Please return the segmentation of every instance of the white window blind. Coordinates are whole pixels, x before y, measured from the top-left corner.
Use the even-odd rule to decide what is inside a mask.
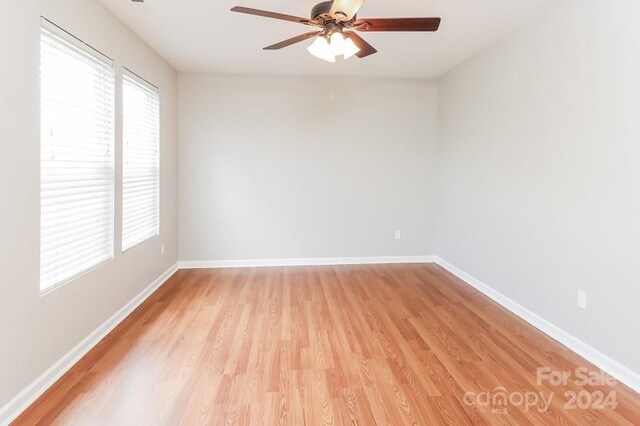
[[[157,89],[131,73],[125,72],[123,78],[123,216],[122,249],[125,251],[159,234],[159,183],[160,174],[159,151],[159,93]]]
[[[40,76],[41,90],[41,249],[40,288],[44,291],[64,283],[112,258],[113,254],[114,216],[114,70],[112,61],[43,19],[41,30]]]

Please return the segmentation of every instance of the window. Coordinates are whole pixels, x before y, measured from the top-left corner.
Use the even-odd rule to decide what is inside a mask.
[[[125,72],[123,79],[123,216],[122,249],[125,251],[159,234],[159,179],[160,175],[159,152],[159,90],[130,72]]]
[[[41,180],[40,285],[41,291],[50,290],[113,258],[114,212],[114,67],[110,60],[44,19],[41,29],[41,71]]]

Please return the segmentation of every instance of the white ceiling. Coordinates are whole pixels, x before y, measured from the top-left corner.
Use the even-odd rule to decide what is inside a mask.
[[[135,32],[179,71],[227,73],[266,74],[338,75],[435,78],[492,44],[502,37],[523,25],[558,0],[368,0],[359,13],[360,17],[380,18],[391,17],[423,17],[440,16],[444,20],[438,33],[361,33],[380,53],[364,59],[353,58],[347,61],[331,64],[312,57],[305,49],[312,41],[305,42],[277,51],[262,51],[263,47],[308,31],[309,26],[230,12],[231,7],[238,5],[307,17],[316,0],[147,0],[143,3],[133,3],[129,0],[100,0],[109,10]]]

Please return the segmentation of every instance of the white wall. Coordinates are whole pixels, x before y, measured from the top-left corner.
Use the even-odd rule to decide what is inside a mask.
[[[439,235],[438,255],[633,370],[640,373],[640,342],[638,338],[640,285],[640,81],[640,3],[635,0],[567,0],[530,25],[443,77],[440,86],[439,154],[440,186],[438,223]],[[588,311],[576,307],[577,288],[588,292]]]
[[[95,1],[79,0],[31,0],[3,1],[0,7],[0,61],[0,197],[0,272],[0,408],[13,397],[175,262],[177,258],[177,216],[176,212],[177,160],[176,133],[177,81],[175,72],[161,59]],[[123,65],[145,77],[160,87],[162,99],[161,124],[162,139],[161,166],[161,236],[123,255],[116,251],[115,260],[43,297],[39,295],[39,47],[40,14],[46,17],[116,60],[118,66]],[[116,248],[120,240],[120,220],[116,220]],[[166,242],[166,255],[160,256],[160,241]],[[117,190],[116,199],[120,199],[121,193]]]
[[[179,77],[179,134],[180,260],[228,260],[382,256],[432,255],[435,248],[434,208],[437,89],[426,80],[398,80],[321,77],[267,77],[198,75],[186,74]],[[402,230],[402,241],[394,240],[394,230]]]

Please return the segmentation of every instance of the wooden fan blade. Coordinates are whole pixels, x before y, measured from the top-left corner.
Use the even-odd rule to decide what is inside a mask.
[[[314,31],[316,32],[311,32],[303,34],[281,42],[266,47],[262,50],[277,50],[309,39],[317,36],[323,32],[319,31]]]
[[[357,33],[349,31],[344,31],[343,34],[350,38],[359,49],[361,50],[355,55],[359,58],[363,58],[373,54],[377,53],[377,50],[361,37]]]
[[[330,11],[330,15],[339,20],[343,21],[347,21],[351,20],[362,6],[366,0],[334,0]],[[340,14],[339,16],[336,14]]]
[[[295,16],[272,12],[244,7],[236,6],[231,9],[231,11],[275,19],[315,26],[320,26],[319,23],[310,19]]]
[[[441,18],[391,18],[387,19],[358,19],[351,26],[359,31],[409,31],[427,31],[432,32],[438,30],[441,22]]]

